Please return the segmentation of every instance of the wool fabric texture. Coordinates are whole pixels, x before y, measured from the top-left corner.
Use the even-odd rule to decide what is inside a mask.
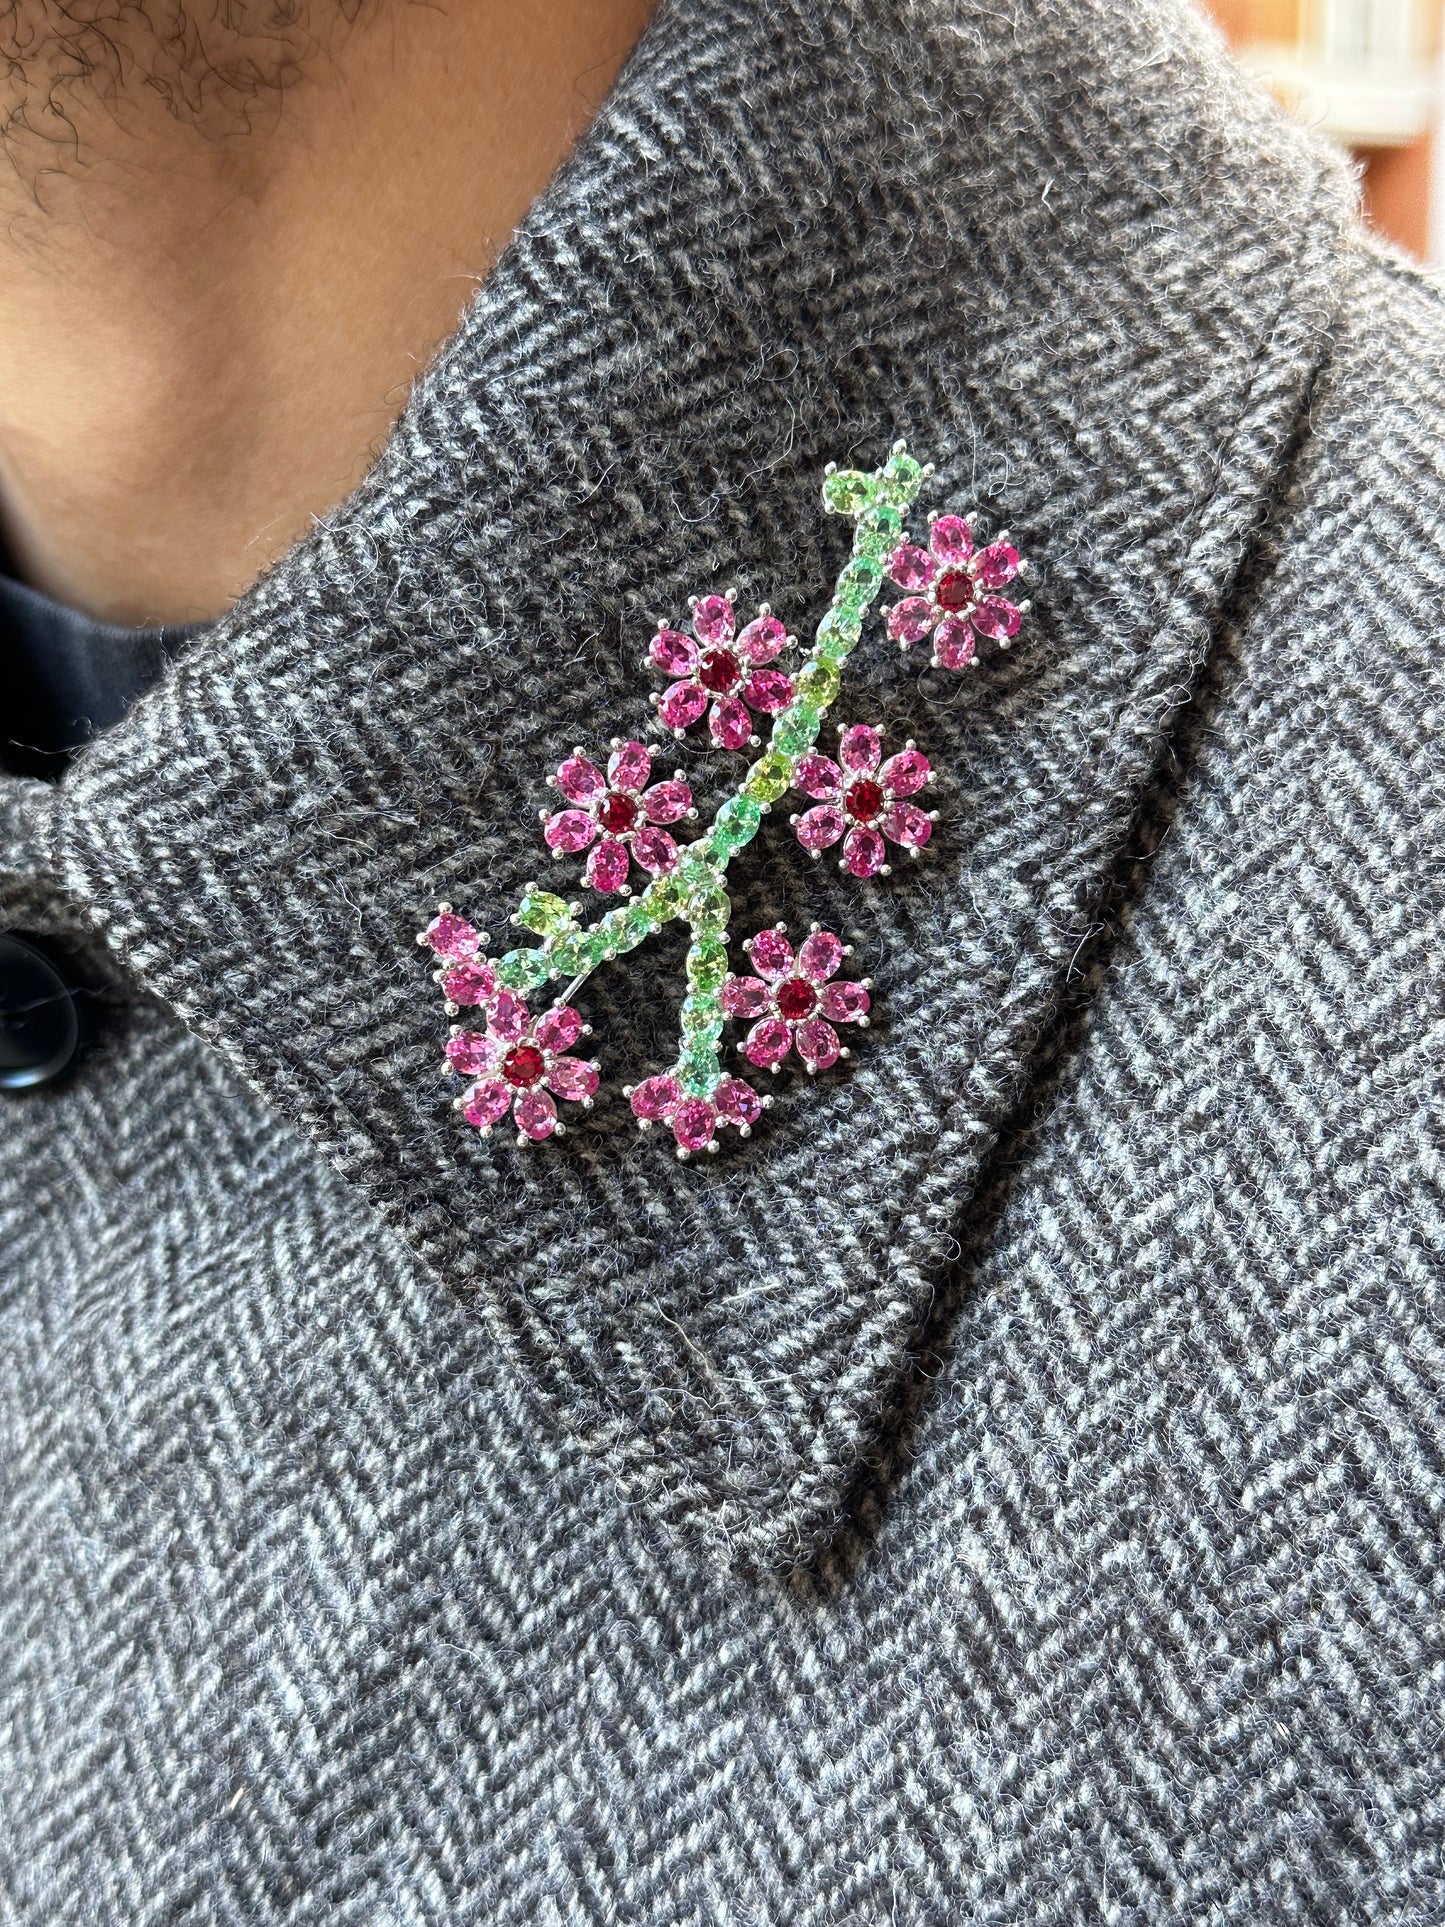
[[[1362,236],[1343,169],[1242,80],[1183,0],[665,0],[609,99],[417,389],[370,478],[55,783],[0,783],[0,910],[9,926],[62,937],[90,960],[107,1022],[77,1081],[0,1111],[0,1918],[30,1924],[777,1923],[1436,1922],[1445,1917],[1441,1097],[1445,325],[1438,288]],[[785,1087],[756,1139],[696,1168],[636,1133],[615,1086],[666,1064],[680,941],[609,966],[584,993],[612,1100],[540,1153],[466,1132],[449,1108],[438,995],[411,937],[441,896],[495,928],[537,865],[540,783],[570,746],[636,730],[650,617],[734,580],[801,630],[824,603],[847,538],[817,505],[824,461],[875,465],[897,435],[937,463],[936,505],[976,503],[1034,559],[1033,612],[1016,648],[959,678],[874,646],[853,660],[854,713],[926,748],[943,819],[918,869],[863,889],[767,832],[733,870],[739,929],[814,919],[852,934],[877,988],[876,1020],[847,1074]]]

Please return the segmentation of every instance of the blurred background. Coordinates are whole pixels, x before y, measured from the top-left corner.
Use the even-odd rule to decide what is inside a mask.
[[[1445,265],[1445,144],[1436,136],[1442,88],[1442,22],[1445,0],[1203,0],[1240,57],[1297,114],[1350,148],[1362,164],[1365,213],[1380,231],[1419,259]]]

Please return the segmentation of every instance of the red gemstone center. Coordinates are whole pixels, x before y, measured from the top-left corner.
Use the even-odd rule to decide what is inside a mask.
[[[879,816],[885,806],[885,794],[881,785],[870,778],[861,778],[850,786],[844,799],[848,811],[857,821],[870,823]]]
[[[531,1088],[539,1081],[545,1068],[545,1061],[542,1053],[535,1045],[524,1042],[513,1048],[504,1059],[500,1067],[503,1077],[512,1085],[523,1088]]]
[[[954,612],[968,607],[974,596],[974,585],[972,577],[968,573],[960,571],[950,571],[943,574],[936,583],[934,593],[937,604],[946,611]]]
[[[815,989],[807,982],[799,978],[793,978],[781,983],[776,994],[776,1006],[780,1016],[786,1020],[795,1022],[807,1018],[816,1008],[818,999]]]
[[[638,804],[630,797],[620,792],[611,791],[604,798],[597,812],[598,820],[603,830],[610,834],[620,836],[632,830],[636,823],[638,815]]]
[[[697,672],[697,680],[707,689],[715,693],[726,694],[736,686],[741,674],[738,658],[729,650],[720,648],[709,651],[702,659]]]

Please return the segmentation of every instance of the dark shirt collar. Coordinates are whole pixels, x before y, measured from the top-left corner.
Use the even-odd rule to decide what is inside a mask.
[[[1007,7],[844,0],[665,0],[611,99],[491,275],[364,486],[75,763],[53,800],[16,792],[15,808],[61,889],[135,975],[306,1133],[491,1325],[529,1387],[657,1514],[757,1561],[801,1558],[827,1534],[881,1429],[936,1277],[968,1241],[968,1215],[1140,804],[1304,416],[1348,258],[1349,181],[1235,76],[1185,0],[1025,0]],[[817,504],[826,459],[878,461],[898,434],[939,463],[938,502],[984,502],[1035,560],[1034,613],[1017,649],[970,678],[940,678],[876,649],[848,713],[927,740],[945,819],[917,872],[863,891],[781,849],[735,866],[740,932],[782,915],[856,930],[878,984],[877,1021],[849,1074],[789,1083],[757,1138],[698,1169],[635,1133],[616,1086],[666,1059],[679,1001],[675,952],[657,944],[587,986],[609,1100],[567,1141],[527,1153],[459,1128],[438,1066],[444,1019],[412,935],[442,895],[498,928],[538,865],[541,783],[570,745],[636,729],[648,612],[680,609],[687,592],[735,581],[804,622],[824,604],[844,537]]]
[[[123,718],[137,698],[160,678],[167,665],[195,632],[195,628],[130,628],[99,621],[53,600],[7,574],[5,554],[0,550],[0,689],[5,693],[0,715],[0,768],[22,776],[57,779],[80,747]]]

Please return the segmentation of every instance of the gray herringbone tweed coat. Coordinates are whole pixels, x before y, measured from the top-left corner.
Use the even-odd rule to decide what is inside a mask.
[[[613,95],[421,384],[369,480],[55,786],[7,780],[0,819],[5,922],[62,937],[106,974],[104,1034],[74,1083],[0,1114],[0,1890],[6,1922],[413,1927],[413,1923],[1438,1923],[1445,1919],[1445,1299],[1440,1182],[1445,323],[1439,289],[1361,236],[1342,168],[1241,81],[1180,0],[666,0]],[[681,948],[658,940],[586,987],[607,1099],[562,1142],[526,1151],[460,1126],[438,1066],[445,1019],[413,932],[444,895],[498,927],[538,863],[542,780],[571,745],[637,729],[650,616],[731,580],[806,627],[825,602],[847,535],[817,504],[823,462],[879,462],[897,435],[939,464],[935,504],[980,504],[1034,559],[1033,608],[1017,645],[966,676],[860,650],[847,711],[921,740],[940,770],[937,835],[920,865],[866,886],[807,863],[779,825],[734,866],[740,928],[815,918],[855,935],[878,1017],[843,1074],[786,1079],[759,1134],[695,1164],[635,1131],[617,1085],[667,1063]]]

